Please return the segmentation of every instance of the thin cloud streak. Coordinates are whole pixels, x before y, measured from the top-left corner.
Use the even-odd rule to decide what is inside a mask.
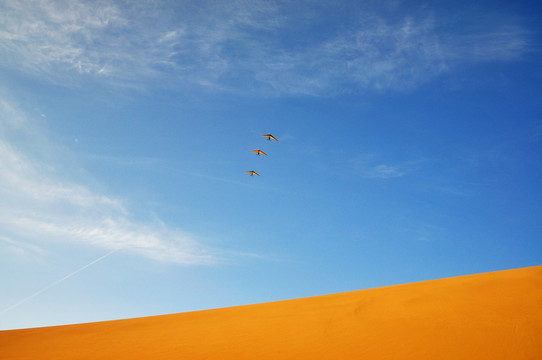
[[[72,272],[56,281],[41,289],[29,296],[15,303],[1,311],[0,312],[0,316],[9,311],[36,297],[57,285],[67,280],[82,271],[102,260],[108,257],[118,250],[113,250],[103,255],[80,268]]]
[[[57,0],[27,1],[7,1],[0,5],[0,17],[5,26],[0,32],[0,59],[4,65],[16,69],[22,68],[37,75],[74,79],[73,75],[88,76],[117,85],[127,86],[141,84],[146,79],[164,79],[166,74],[187,84],[196,84],[222,91],[255,92],[266,95],[299,94],[321,96],[343,91],[369,90],[374,91],[411,89],[465,63],[519,60],[529,50],[528,33],[505,14],[485,27],[472,26],[459,35],[439,26],[441,19],[433,13],[421,9],[410,9],[393,21],[386,20],[379,10],[367,7],[344,23],[341,33],[334,29],[315,30],[327,15],[325,4],[321,11],[311,11],[311,16],[298,17],[310,5],[302,4],[300,9],[279,1],[267,3],[263,1],[191,6],[181,5],[177,8],[163,8],[144,1],[130,8],[112,4]]]

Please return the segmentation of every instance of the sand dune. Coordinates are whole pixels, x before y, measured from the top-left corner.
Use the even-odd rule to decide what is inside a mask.
[[[0,359],[252,359],[379,359],[452,359],[456,360],[475,359],[527,359],[542,360],[542,266],[525,268],[451,278],[292,300],[202,311],[124,320],[0,332]]]

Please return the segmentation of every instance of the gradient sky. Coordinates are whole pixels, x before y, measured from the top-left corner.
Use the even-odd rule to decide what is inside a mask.
[[[416,1],[155,1],[0,0],[0,301],[0,330],[155,315],[296,298],[542,264],[542,6],[533,1],[445,1],[421,3]],[[280,142],[266,141],[260,134],[274,134]],[[252,149],[263,149],[269,156],[255,156]],[[247,176],[245,170],[256,170],[261,176]]]

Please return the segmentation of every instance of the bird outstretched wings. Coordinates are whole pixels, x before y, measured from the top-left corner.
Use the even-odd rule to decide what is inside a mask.
[[[273,135],[269,134],[264,134],[266,135],[261,135],[261,136],[266,138],[270,141],[271,140],[278,141],[278,139],[276,139]]]
[[[265,152],[259,149],[255,149],[257,150],[251,150],[251,152],[253,152],[257,154],[258,156],[261,155],[268,155]]]
[[[255,176],[253,175],[260,176],[259,174],[252,170],[248,171],[246,171],[244,172],[250,174],[250,176]]]

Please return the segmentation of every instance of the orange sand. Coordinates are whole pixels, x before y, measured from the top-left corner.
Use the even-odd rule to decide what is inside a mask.
[[[0,331],[0,359],[192,359],[249,359],[253,360],[272,359],[378,359],[455,360],[542,359],[542,266],[502,271],[292,300],[194,312],[105,322],[20,330]]]

